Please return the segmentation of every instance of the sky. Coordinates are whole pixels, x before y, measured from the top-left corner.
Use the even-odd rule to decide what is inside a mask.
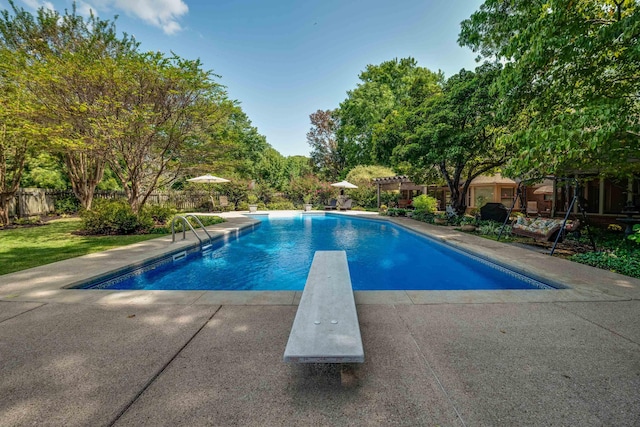
[[[481,4],[482,0],[295,0],[76,0],[76,8],[81,15],[88,15],[91,10],[103,20],[112,20],[117,14],[116,27],[119,33],[125,32],[135,37],[143,51],[173,52],[184,58],[201,60],[204,68],[220,76],[216,81],[226,87],[230,99],[237,100],[259,133],[266,137],[268,143],[285,156],[309,155],[310,149],[305,136],[311,127],[309,115],[320,109],[335,109],[359,83],[359,74],[368,66],[397,58],[414,57],[419,65],[433,71],[442,70],[447,78],[464,68],[474,70],[476,53],[457,45],[461,21],[469,17]],[[62,12],[72,7],[72,0],[15,0],[16,5],[34,13],[40,6]],[[0,0],[0,10],[9,8],[7,0]]]

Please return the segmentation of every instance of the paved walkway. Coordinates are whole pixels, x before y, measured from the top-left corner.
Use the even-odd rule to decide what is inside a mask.
[[[282,357],[300,293],[279,293],[92,291],[60,288],[173,248],[194,244],[190,241],[171,244],[164,238],[0,277],[0,425],[99,425],[330,426],[569,425],[638,426],[640,420],[640,281],[451,230],[407,220],[396,220],[432,237],[570,287],[559,291],[413,292],[357,292],[356,296],[366,363],[352,366],[284,365]],[[219,233],[232,233],[252,223],[249,219],[232,217],[227,223],[214,227]]]

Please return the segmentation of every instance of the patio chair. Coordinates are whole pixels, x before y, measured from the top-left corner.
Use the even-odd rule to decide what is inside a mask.
[[[537,201],[527,201],[526,214],[529,215],[538,215],[539,213],[537,205]]]
[[[352,207],[352,199],[346,199],[339,208],[341,210],[350,210]]]
[[[225,211],[228,206],[229,206],[228,197],[226,196],[220,196],[219,199],[219,206],[222,211]]]
[[[326,210],[330,210],[337,209],[337,199],[331,199],[329,203],[329,205],[325,205],[324,208]]]

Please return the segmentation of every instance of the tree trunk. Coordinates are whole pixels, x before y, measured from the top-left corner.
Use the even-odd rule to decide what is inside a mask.
[[[2,193],[4,194],[0,194],[0,224],[5,226],[9,224],[9,211],[8,213],[9,206],[9,202],[14,195],[9,195]]]
[[[102,179],[106,162],[97,153],[87,152],[69,152],[64,154],[64,158],[67,168],[73,191],[84,209],[91,210],[95,188]]]
[[[2,141],[0,141],[0,224],[9,225],[9,214],[8,210],[10,201],[18,190],[26,158],[27,148],[26,144],[14,146],[12,153],[8,152],[11,148],[6,148],[2,142],[6,140],[6,127],[3,126],[2,133]],[[13,161],[10,160],[12,157]]]

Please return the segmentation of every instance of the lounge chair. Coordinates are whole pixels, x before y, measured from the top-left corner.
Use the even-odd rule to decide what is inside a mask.
[[[326,210],[330,210],[337,209],[337,199],[331,199],[329,203],[329,205],[325,205],[324,208]]]
[[[352,199],[348,199],[344,201],[340,207],[339,205],[339,210],[350,210],[352,207]]]
[[[527,201],[526,214],[529,215],[533,214],[534,215],[538,215],[539,213],[537,203],[537,201]]]

